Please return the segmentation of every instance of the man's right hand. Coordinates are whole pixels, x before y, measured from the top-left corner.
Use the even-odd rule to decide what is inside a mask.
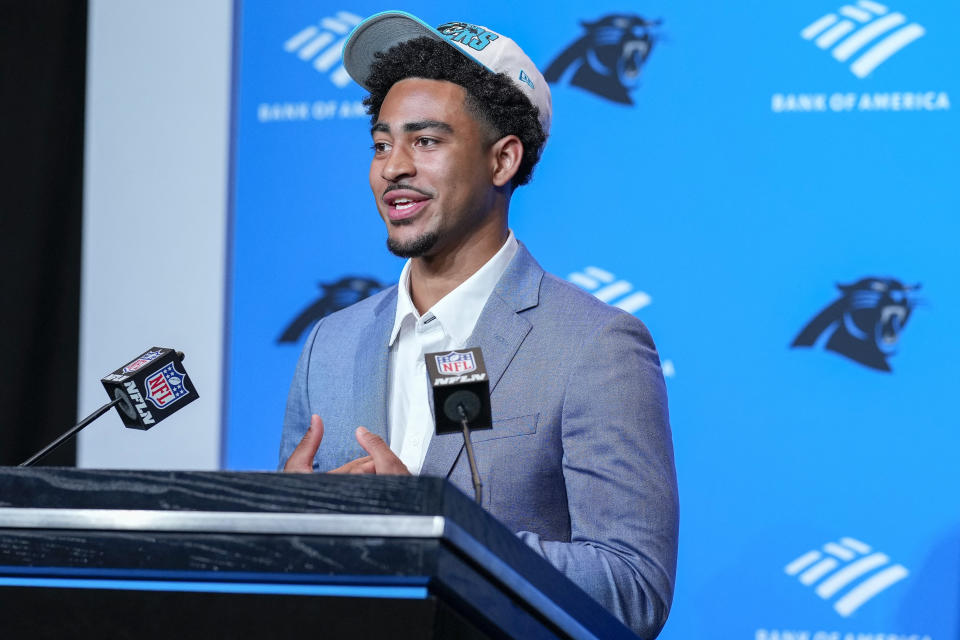
[[[319,448],[323,436],[324,428],[322,419],[317,414],[313,414],[307,431],[284,465],[283,472],[308,473],[313,472],[313,460]]]

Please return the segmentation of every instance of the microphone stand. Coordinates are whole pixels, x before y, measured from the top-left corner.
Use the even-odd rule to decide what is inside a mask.
[[[78,433],[80,431],[120,402],[126,398],[118,397],[116,399],[102,406],[41,450],[25,461],[17,465],[20,467],[27,467],[32,466],[38,462]]]
[[[475,495],[475,500],[479,506],[482,502],[482,483],[478,471],[475,458],[469,433],[467,412],[462,402],[458,402],[457,407],[464,438],[466,451],[471,472]]]

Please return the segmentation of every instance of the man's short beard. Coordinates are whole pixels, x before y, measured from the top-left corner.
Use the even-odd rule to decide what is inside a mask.
[[[432,249],[439,239],[439,235],[435,232],[427,232],[406,243],[402,243],[388,236],[387,241],[387,247],[390,252],[399,257],[404,258],[417,258],[423,256]]]

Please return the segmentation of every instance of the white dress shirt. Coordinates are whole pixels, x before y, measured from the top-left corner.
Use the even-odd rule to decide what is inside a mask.
[[[475,273],[439,301],[421,317],[412,303],[409,286],[410,260],[406,263],[400,275],[395,321],[390,340],[388,383],[388,437],[390,446],[414,476],[419,474],[434,430],[434,421],[428,398],[428,385],[424,354],[472,346],[466,344],[488,299],[519,247],[511,229],[503,247]]]

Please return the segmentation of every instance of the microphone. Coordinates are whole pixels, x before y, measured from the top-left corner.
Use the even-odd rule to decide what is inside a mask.
[[[115,405],[126,427],[146,430],[199,397],[182,364],[184,353],[167,348],[153,347],[132,361],[100,380],[112,400],[95,411],[69,430],[18,466],[23,467],[32,466],[71,438]]]
[[[475,492],[476,503],[480,504],[482,500],[482,487],[469,434],[470,429],[487,429],[492,428],[489,382],[480,348],[474,347],[447,352],[425,353],[425,360],[434,400],[435,427],[437,435],[458,431],[462,432]]]
[[[182,364],[184,354],[169,348],[153,347],[127,364],[100,380],[109,396],[118,402],[118,412],[125,426],[146,431],[199,397]]]

